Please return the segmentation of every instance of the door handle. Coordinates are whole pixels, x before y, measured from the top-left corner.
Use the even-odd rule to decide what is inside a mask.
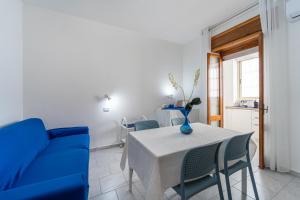
[[[269,106],[266,106],[266,108],[264,108],[264,110],[267,114],[269,111]]]
[[[261,109],[259,110],[262,110],[266,112],[267,114],[269,111],[269,106],[265,106],[267,107],[263,106],[259,108]]]

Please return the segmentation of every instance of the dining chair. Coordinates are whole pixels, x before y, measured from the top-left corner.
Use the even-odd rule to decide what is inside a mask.
[[[145,120],[141,121],[138,121],[134,123],[135,131],[150,129],[159,128],[159,123],[155,120]]]
[[[248,134],[236,136],[224,142],[225,147],[224,158],[224,170],[219,171],[225,175],[225,176],[228,198],[230,200],[232,200],[231,188],[230,185],[229,176],[244,168],[248,168],[253,188],[256,200],[259,200],[259,198],[257,190],[251,163],[249,151],[249,145],[250,139],[252,135],[254,132]],[[236,163],[230,166],[228,166],[228,161],[235,161]]]
[[[200,192],[212,186],[217,185],[218,187],[220,198],[222,200],[224,199],[220,178],[219,172],[218,159],[218,155],[219,149],[221,142],[212,144],[192,149],[187,152],[184,158],[181,169],[181,175],[180,184],[172,188],[177,192],[177,194],[181,196],[181,200],[186,200],[190,198]]]
[[[172,126],[181,125],[184,123],[185,119],[183,118],[175,118],[171,119],[171,122]]]

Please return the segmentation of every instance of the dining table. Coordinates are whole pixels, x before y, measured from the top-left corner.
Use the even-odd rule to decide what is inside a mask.
[[[228,140],[234,136],[245,134],[240,132],[199,123],[192,123],[191,126],[193,131],[190,135],[185,135],[180,132],[180,126],[174,126],[138,131],[130,132],[127,136],[125,145],[120,165],[122,169],[125,169],[125,164],[128,157],[129,179],[129,192],[132,188],[132,177],[134,171],[141,181],[145,189],[145,200],[160,200],[164,199],[164,193],[167,189],[180,183],[180,176],[183,159],[187,151],[193,148],[218,142],[222,142]],[[247,168],[243,169],[241,174],[242,178],[242,192],[246,192],[247,188]],[[219,152],[219,161],[220,169],[223,168],[225,145],[221,145]],[[251,158],[253,158],[257,148],[255,143],[251,139],[249,148]],[[229,165],[234,164],[236,161],[232,161]]]

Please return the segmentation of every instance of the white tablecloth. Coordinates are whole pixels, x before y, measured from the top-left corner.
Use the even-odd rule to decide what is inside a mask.
[[[135,171],[142,182],[146,190],[146,200],[156,200],[163,199],[163,195],[165,190],[180,183],[180,176],[181,166],[185,153],[192,148],[228,139],[236,135],[241,135],[242,133],[230,130],[219,128],[213,128],[207,125],[197,123],[191,124],[194,131],[189,135],[184,135],[180,133],[179,126],[169,127],[132,132],[128,135],[127,142],[127,146],[124,152],[125,155],[127,147],[128,154],[128,160],[129,168]],[[251,155],[254,155],[256,148],[255,144],[251,142]]]

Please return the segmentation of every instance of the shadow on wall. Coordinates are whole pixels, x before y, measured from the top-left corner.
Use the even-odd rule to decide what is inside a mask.
[[[91,134],[91,148],[107,146],[107,145],[114,144],[118,143],[118,135],[120,132],[120,122],[115,120],[109,120],[105,122],[99,122],[96,127],[92,127],[93,132],[89,133]]]

